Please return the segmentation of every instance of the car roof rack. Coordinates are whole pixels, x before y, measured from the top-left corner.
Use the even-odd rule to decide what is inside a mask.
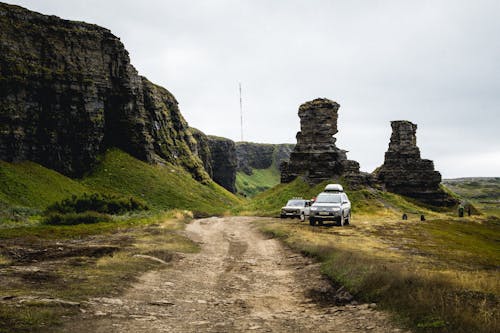
[[[344,192],[342,185],[338,184],[327,184],[324,190],[326,192]]]

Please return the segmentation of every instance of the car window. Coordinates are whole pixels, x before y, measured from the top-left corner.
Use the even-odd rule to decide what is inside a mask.
[[[304,206],[304,202],[306,201],[303,200],[290,200],[287,202],[287,206],[296,207],[302,207]]]
[[[323,193],[319,194],[316,200],[317,203],[340,203],[341,201],[341,195],[337,193]]]

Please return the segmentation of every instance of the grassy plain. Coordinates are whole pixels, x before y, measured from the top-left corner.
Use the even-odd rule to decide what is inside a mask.
[[[465,201],[471,202],[476,207],[484,214],[493,216],[500,217],[500,177],[476,177],[474,178],[468,178],[446,179],[443,182],[445,187],[457,194]]]
[[[345,227],[328,226],[311,228],[307,223],[296,220],[262,219],[258,224],[262,231],[281,240],[290,247],[306,255],[317,258],[322,264],[323,272],[336,284],[343,285],[359,300],[377,303],[380,308],[392,311],[395,320],[417,332],[500,332],[500,273],[500,219],[483,215],[461,218],[455,217],[455,211],[443,212],[419,205],[410,199],[373,189],[347,190],[353,206],[352,225]],[[295,196],[312,197],[319,193],[325,184],[320,184],[311,188],[299,179],[289,184],[281,185],[261,194],[241,208],[243,213],[270,216],[277,216],[280,207],[288,198]],[[409,214],[409,220],[401,221],[402,212]],[[420,214],[425,214],[426,222],[420,222]]]

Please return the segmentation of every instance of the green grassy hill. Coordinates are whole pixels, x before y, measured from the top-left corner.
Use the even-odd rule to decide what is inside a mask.
[[[399,215],[404,212],[408,214],[437,214],[434,210],[428,207],[421,205],[415,201],[395,194],[381,191],[371,188],[367,188],[351,190],[347,184],[343,185],[351,201],[353,214],[387,215],[388,214]],[[280,184],[256,196],[238,207],[237,211],[241,214],[261,216],[278,216],[281,208],[290,198],[297,197],[308,199],[315,197],[321,192],[328,183],[335,183],[339,180],[334,180],[326,181],[316,185],[311,186],[302,179],[298,178],[292,182],[287,184]]]
[[[478,178],[467,178],[447,179],[443,181],[444,186],[456,194],[465,201],[469,201],[484,214],[500,217],[500,177],[484,178],[476,177]]]
[[[259,193],[263,192],[279,184],[280,182],[280,175],[279,171],[276,167],[272,166],[270,168],[264,169],[253,169],[251,176],[241,171],[237,172],[236,179],[236,188],[238,193],[243,194],[248,197],[252,197]]]
[[[230,209],[239,202],[238,198],[213,182],[203,185],[192,178],[190,174],[180,167],[168,164],[161,166],[144,163],[117,149],[107,151],[99,166],[89,175],[80,180],[74,180],[37,164],[32,162],[10,163],[0,161],[0,219],[12,219],[19,215],[31,215],[36,214],[54,202],[76,195],[81,195],[85,193],[101,193],[137,197],[149,204],[155,210],[183,209],[206,214],[220,214]]]
[[[102,192],[121,195],[134,196],[141,198],[157,210],[184,209],[210,214],[220,214],[226,211],[239,202],[238,198],[214,182],[204,185],[194,180],[188,172],[179,167],[168,164],[164,165],[151,165],[138,160],[118,149],[108,151],[100,165],[96,168],[92,174],[84,178],[82,182],[85,186]]]

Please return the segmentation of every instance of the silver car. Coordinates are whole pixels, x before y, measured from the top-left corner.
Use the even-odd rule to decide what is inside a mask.
[[[292,217],[290,218],[299,217],[303,222],[309,214],[311,204],[310,200],[300,199],[302,198],[290,199],[285,206],[281,208],[280,217],[283,218]]]
[[[324,221],[336,221],[338,226],[342,226],[351,222],[351,204],[345,192],[326,191],[319,194],[310,209],[309,221],[311,226],[314,226],[317,221],[319,225],[322,225]]]

